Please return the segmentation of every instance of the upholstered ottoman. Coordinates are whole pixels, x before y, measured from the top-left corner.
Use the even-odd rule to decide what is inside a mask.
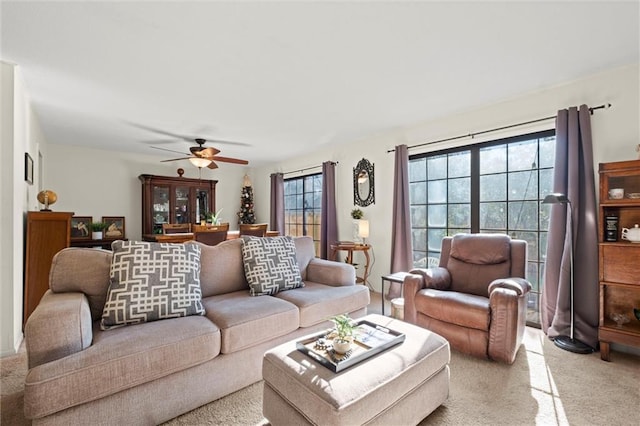
[[[273,426],[294,424],[337,425],[389,424],[400,425],[417,424],[447,399],[449,388],[449,370],[450,352],[447,340],[430,331],[402,321],[378,315],[368,315],[362,319],[405,334],[404,342],[338,373],[332,371],[296,349],[296,340],[286,343],[266,352],[263,361],[264,392],[263,397],[263,414]]]

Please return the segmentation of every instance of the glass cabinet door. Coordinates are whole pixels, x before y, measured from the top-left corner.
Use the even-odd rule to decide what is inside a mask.
[[[175,190],[175,194],[176,198],[174,210],[175,216],[175,223],[178,224],[190,223],[190,218],[189,187],[182,187],[178,186]]]
[[[206,221],[207,217],[209,202],[209,191],[201,189],[196,189],[195,193],[196,193],[195,199],[196,203],[195,210],[196,217],[195,218],[195,223],[199,224],[203,221]]]
[[[153,223],[153,233],[156,234],[162,233],[162,223],[169,223],[170,204],[169,187],[165,186],[153,186],[153,209],[152,213]]]

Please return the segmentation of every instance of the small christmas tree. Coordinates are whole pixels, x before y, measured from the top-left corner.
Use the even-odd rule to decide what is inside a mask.
[[[254,224],[256,220],[254,212],[253,191],[249,177],[245,174],[243,186],[241,193],[241,200],[240,211],[236,214],[238,214],[240,224]]]

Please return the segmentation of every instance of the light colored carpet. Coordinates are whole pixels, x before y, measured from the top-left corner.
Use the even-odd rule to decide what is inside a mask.
[[[513,366],[471,357],[452,351],[450,396],[444,404],[423,421],[420,425],[638,425],[640,399],[640,357],[612,351],[612,362],[601,361],[598,353],[587,355],[578,355],[558,349],[537,329],[528,328],[523,345]],[[165,425],[265,425],[269,423],[262,417],[262,381],[169,421]],[[23,418],[22,409],[23,383],[26,372],[26,357],[22,354],[1,359],[1,425],[21,425],[30,424]],[[373,298],[371,312],[379,311],[380,298]]]

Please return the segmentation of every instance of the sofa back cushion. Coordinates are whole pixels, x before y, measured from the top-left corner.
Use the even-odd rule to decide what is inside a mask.
[[[245,278],[242,256],[242,239],[234,239],[225,241],[215,246],[210,246],[196,242],[190,242],[185,244],[195,244],[199,246],[201,250],[201,264],[200,281],[203,297],[208,297],[216,295],[229,293],[242,290],[248,290],[249,286]]]
[[[56,254],[52,261],[49,278],[49,286],[54,293],[75,292],[81,292],[85,294],[88,300],[92,318],[95,321],[101,318],[109,285],[109,274],[112,257],[112,251],[84,248],[65,248]]]
[[[245,276],[242,252],[242,239],[234,239],[226,241],[215,246],[209,246],[196,242],[189,242],[185,244],[198,244],[201,249],[201,268],[200,277],[202,296],[206,297],[250,289]],[[296,259],[302,280],[306,280],[307,267],[309,263],[315,256],[315,247],[312,237],[293,237],[296,250]]]
[[[118,326],[193,315],[204,315],[200,283],[200,248],[196,245],[144,242],[117,241],[112,244],[113,254],[110,271],[110,284],[102,316],[101,326],[103,330]]]
[[[451,276],[450,290],[488,297],[488,285],[494,280],[500,278],[506,278],[511,276],[510,237],[503,234],[458,234],[453,237],[446,266]]]

